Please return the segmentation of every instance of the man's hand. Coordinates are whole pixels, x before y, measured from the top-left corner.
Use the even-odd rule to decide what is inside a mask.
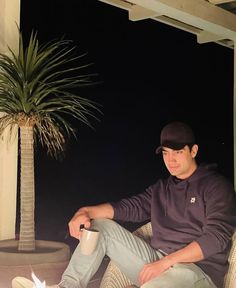
[[[183,248],[172,253],[166,256],[155,262],[144,265],[143,269],[140,273],[139,278],[141,285],[160,275],[165,271],[172,266],[177,263],[194,263],[204,259],[204,256],[200,246],[199,245],[196,241],[194,241],[189,244]]]
[[[143,268],[139,275],[139,281],[141,285],[142,285],[147,282],[156,277],[157,277],[169,268],[171,267],[171,262],[167,259],[165,257],[155,262],[146,264]]]
[[[70,221],[68,225],[69,225],[69,231],[71,236],[80,239],[82,231],[81,226],[88,228],[91,226],[91,220],[94,219],[103,218],[112,219],[114,215],[114,211],[112,205],[108,203],[103,203],[103,204],[92,206],[83,207],[78,210],[74,215]]]
[[[81,229],[82,227],[89,228],[91,224],[91,219],[90,219],[88,211],[82,208],[77,211],[72,218],[69,223],[69,227],[70,235],[75,238],[80,239],[82,231]]]

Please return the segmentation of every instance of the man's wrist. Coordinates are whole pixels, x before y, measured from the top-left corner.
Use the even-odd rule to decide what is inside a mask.
[[[175,263],[176,265],[176,261],[174,261],[173,257],[169,256],[171,255],[167,255],[165,256],[159,260],[163,261],[164,264],[165,262],[165,267],[169,268],[170,267],[174,265]]]

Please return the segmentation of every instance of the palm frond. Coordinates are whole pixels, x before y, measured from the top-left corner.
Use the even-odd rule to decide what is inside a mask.
[[[37,33],[32,32],[27,46],[25,48],[22,35],[19,30],[19,52],[17,55],[10,49],[11,57],[0,53],[0,111],[7,115],[0,119],[0,135],[7,125],[30,123],[34,126],[35,134],[41,144],[47,148],[48,152],[55,156],[57,151],[62,151],[65,143],[65,137],[76,136],[76,129],[70,124],[76,120],[91,127],[90,118],[98,119],[96,115],[101,113],[100,106],[95,102],[74,93],[80,86],[92,85],[98,81],[92,81],[97,77],[97,73],[86,72],[82,73],[93,64],[84,62],[84,58],[87,54],[76,55],[76,47],[72,45],[72,40],[53,40],[46,43],[40,44],[37,38]]]

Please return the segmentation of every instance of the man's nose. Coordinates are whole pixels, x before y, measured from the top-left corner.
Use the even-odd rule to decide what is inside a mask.
[[[176,160],[175,156],[171,153],[168,155],[168,162],[175,162]]]

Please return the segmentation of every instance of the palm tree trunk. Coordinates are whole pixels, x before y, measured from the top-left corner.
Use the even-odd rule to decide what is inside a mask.
[[[35,251],[35,223],[34,219],[35,197],[34,172],[34,156],[33,133],[33,126],[20,126],[20,165],[21,163],[20,172],[20,227],[20,236],[18,250],[21,251]]]

